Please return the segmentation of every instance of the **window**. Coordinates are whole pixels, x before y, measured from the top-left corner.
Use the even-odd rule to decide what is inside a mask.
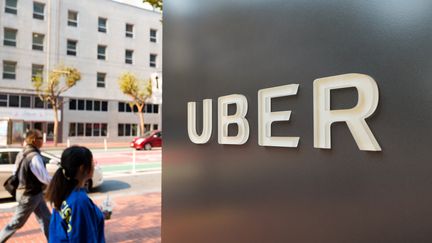
[[[101,101],[94,101],[94,110],[96,111],[100,111],[100,107],[101,109],[100,105],[101,107],[100,102]]]
[[[36,108],[42,108],[43,110],[44,106],[44,101],[39,98],[38,96],[34,96],[33,103],[33,107]]]
[[[156,67],[156,61],[157,55],[155,54],[150,54],[150,67]]]
[[[125,124],[119,123],[118,126],[118,136],[137,136],[138,132],[138,125],[136,124]]]
[[[76,56],[77,54],[77,41],[73,40],[67,40],[67,55]]]
[[[16,29],[6,28],[4,28],[4,40],[3,42],[4,46],[11,46],[16,47],[16,43],[17,31]]]
[[[105,83],[106,73],[99,73],[98,71],[97,76],[97,87],[102,88],[106,87],[105,86]]]
[[[118,111],[121,112],[125,112],[125,103],[123,102],[119,102],[118,105]]]
[[[124,128],[125,126],[125,134],[124,132],[125,136],[131,136],[131,124],[125,124]]]
[[[9,107],[19,107],[19,96],[17,95],[9,95]]]
[[[16,77],[16,62],[7,61],[3,61],[3,79],[15,79]]]
[[[69,136],[73,137],[76,136],[76,123],[70,123],[69,126]]]
[[[150,42],[152,42],[156,43],[157,41],[157,30],[153,29],[150,29]]]
[[[133,34],[134,26],[135,25],[130,24],[126,24],[126,29],[125,36],[131,38],[133,38],[134,32]]]
[[[149,113],[153,113],[153,105],[151,104],[146,104],[146,108],[145,106],[146,111],[144,112]]]
[[[153,124],[153,130],[158,130],[158,124]]]
[[[17,0],[6,0],[5,11],[6,13],[17,14]]]
[[[78,110],[84,110],[84,100],[78,100]]]
[[[83,136],[84,134],[84,124],[82,123],[77,123],[77,136]]]
[[[90,123],[86,123],[85,130],[85,134],[86,138],[88,136],[92,136],[92,124]]]
[[[133,62],[133,50],[126,50],[125,53],[125,63],[128,64],[132,64]]]
[[[101,102],[102,106],[102,109],[100,110],[104,111],[108,111],[108,102],[107,101],[103,101]]]
[[[77,27],[78,23],[78,12],[70,10],[68,10],[68,17],[67,24],[68,26]]]
[[[36,64],[32,64],[32,80],[37,77],[42,77],[43,75],[43,70],[44,66],[42,65]]]
[[[118,124],[118,136],[124,136],[124,124]]]
[[[37,2],[33,2],[33,18],[37,19],[44,20],[44,12],[45,4],[43,3]]]
[[[85,101],[86,105],[86,110],[88,111],[92,111],[93,109],[93,101],[91,100],[87,100]]]
[[[157,113],[156,114],[160,112],[158,112],[159,108],[159,105],[158,104],[154,104],[153,109],[153,113]]]
[[[131,106],[129,104],[125,104],[126,112],[132,112]]]
[[[32,49],[34,50],[38,50],[43,51],[43,50],[44,44],[43,46],[44,38],[44,34],[34,33],[33,32],[32,41]]]
[[[31,97],[29,96],[20,96],[20,107],[26,108],[30,108],[31,106]]]
[[[106,60],[106,46],[102,45],[98,45],[97,48],[97,59],[102,60]]]
[[[94,123],[93,126],[93,136],[100,136],[100,129],[101,125],[98,123]]]
[[[108,32],[107,31],[107,19],[105,18],[99,17],[98,20],[98,31],[104,33]]]
[[[8,103],[8,95],[6,94],[0,94],[0,107],[7,107]]]
[[[107,124],[106,123],[102,123],[101,126],[101,136],[107,136]]]
[[[72,98],[69,102],[69,110],[76,110],[77,108],[77,100],[73,99]]]
[[[132,136],[136,136],[138,133],[136,132],[138,132],[137,128],[138,128],[137,124],[131,124],[131,134]]]

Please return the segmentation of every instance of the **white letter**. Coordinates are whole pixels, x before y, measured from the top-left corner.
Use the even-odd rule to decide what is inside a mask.
[[[242,95],[236,94],[225,96],[218,98],[218,144],[227,144],[240,145],[246,143],[249,137],[249,123],[245,118],[248,109],[248,105],[246,97]],[[235,136],[228,136],[228,124],[237,124],[238,128],[238,134]],[[237,109],[236,114],[228,116],[228,104],[235,104]]]
[[[196,131],[196,102],[188,102],[188,134],[191,141],[196,144],[203,144],[208,142],[211,136],[212,132],[212,99],[203,99],[203,130],[201,135],[199,136]]]
[[[354,138],[360,150],[375,151],[381,151],[381,148],[375,138],[367,124],[365,119],[373,114],[377,107],[379,98],[379,94],[377,85],[374,79],[367,75],[353,73],[316,79],[313,84],[314,90],[313,101],[314,99],[314,147],[319,148],[331,148],[331,124],[335,122],[346,122],[350,131]],[[348,88],[355,87],[358,92],[358,102],[356,106],[350,109],[336,110],[330,110],[330,90],[337,89]]]
[[[292,147],[297,147],[300,137],[271,137],[271,126],[274,121],[286,121],[290,120],[291,111],[287,111],[271,112],[271,99],[274,98],[287,96],[296,95],[298,90],[299,84],[290,84],[292,85],[287,85],[275,87],[264,89],[258,90],[258,127],[259,133],[258,142],[260,146]]]

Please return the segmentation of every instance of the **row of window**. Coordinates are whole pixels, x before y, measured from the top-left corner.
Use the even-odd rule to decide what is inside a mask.
[[[103,137],[107,136],[107,130],[108,128],[107,123],[70,123],[69,126],[69,136],[72,137],[80,136],[91,137],[98,137],[102,136]]]
[[[107,123],[69,123],[69,137],[106,137],[108,129]],[[138,124],[122,123],[118,123],[118,136],[122,137],[127,136],[138,136]],[[151,131],[151,124],[145,124],[144,127],[145,131]],[[153,124],[153,130],[158,130],[158,124]]]
[[[93,100],[75,99],[70,99],[69,104],[69,110],[80,110],[85,111],[83,110],[90,111],[100,111],[107,112],[108,110],[108,102],[106,101]]]
[[[0,107],[10,107],[31,108],[50,109],[52,108],[51,104],[42,100],[37,96],[23,95],[8,94],[0,93]]]
[[[132,110],[131,106],[128,103],[124,102],[119,102],[118,105],[118,111],[121,112],[138,112],[138,108],[135,106],[134,105]],[[155,113],[155,114],[159,113],[159,105],[157,104],[145,104],[145,105],[142,112],[145,113]]]
[[[33,18],[41,20],[45,20],[45,4],[40,2],[34,1],[33,4]],[[73,10],[68,10],[67,25],[73,27],[78,27],[78,23],[79,13]],[[12,14],[17,14],[17,0],[6,0],[5,8],[5,12]],[[98,32],[107,33],[108,29],[108,19],[103,17],[98,17]],[[125,27],[125,37],[130,38],[134,38],[134,25],[126,22]],[[157,30],[153,29],[150,29],[150,42],[157,42]]]
[[[34,1],[33,4],[33,18],[35,19],[44,20],[45,14],[45,3]],[[17,1],[19,0],[6,0],[5,8],[5,12],[8,13],[13,14],[17,14]]]
[[[3,45],[6,46],[17,47],[17,34],[18,30],[10,28],[4,28],[4,34]],[[44,49],[44,43],[45,35],[40,33],[32,33],[32,50],[43,51]],[[78,41],[74,40],[69,40],[68,38],[67,43],[67,47],[66,54],[70,56],[77,56],[77,49]],[[107,45],[97,45],[97,60],[107,60]],[[135,50],[127,49],[125,51],[124,62],[127,64],[133,64],[134,62],[133,55]],[[149,67],[156,67],[156,63],[157,55],[155,54],[149,54]]]

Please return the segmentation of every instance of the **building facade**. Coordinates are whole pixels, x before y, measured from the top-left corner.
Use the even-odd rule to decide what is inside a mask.
[[[0,101],[0,118],[7,118],[15,120],[24,120],[26,127],[40,129],[45,133],[48,141],[53,139],[53,128],[54,114],[49,105],[38,98],[31,82],[33,76],[42,73],[45,78],[50,71],[61,65],[77,68],[81,74],[81,79],[77,84],[62,95],[64,103],[59,116],[60,122],[59,141],[66,142],[68,138],[71,143],[107,141],[128,141],[139,133],[139,118],[136,110],[128,105],[131,100],[119,90],[118,79],[124,72],[130,72],[143,80],[151,80],[153,88],[153,96],[148,102],[144,110],[145,130],[161,129],[162,95],[162,17],[160,12],[147,9],[139,4],[132,5],[112,0],[62,0],[58,1],[46,0],[31,1],[17,0],[1,0],[0,34],[3,38],[0,48],[1,58]]]

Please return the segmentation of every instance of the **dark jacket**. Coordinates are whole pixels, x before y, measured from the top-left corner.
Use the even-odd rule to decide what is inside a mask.
[[[33,173],[30,168],[30,164],[34,156],[41,156],[38,148],[28,145],[23,148],[23,151],[18,154],[15,163],[18,170],[18,163],[22,162],[20,170],[16,172],[18,176],[19,180],[19,184],[18,189],[24,189],[24,195],[35,195],[43,191],[46,186],[41,182],[39,180]]]

